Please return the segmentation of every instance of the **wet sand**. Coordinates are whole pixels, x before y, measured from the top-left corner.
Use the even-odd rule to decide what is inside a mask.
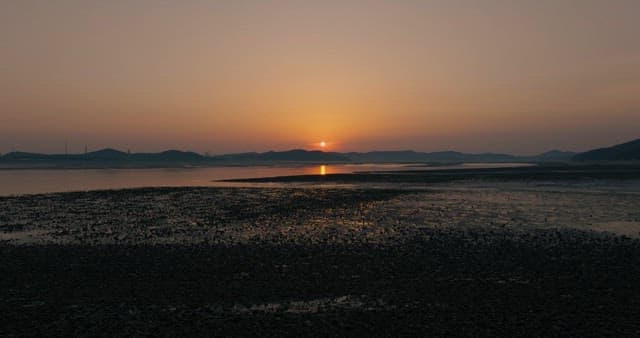
[[[640,165],[633,163],[629,164],[593,165],[559,164],[542,164],[533,166],[498,168],[482,168],[430,170],[378,171],[367,171],[350,174],[304,175],[232,179],[222,180],[229,182],[265,183],[316,183],[365,184],[396,184],[427,185],[450,182],[476,180],[495,182],[521,182],[525,183],[551,181],[590,183],[595,181],[610,180],[617,181],[640,180]]]
[[[454,181],[414,189],[400,184],[396,188],[372,189],[360,184],[352,188],[157,188],[0,197],[0,312],[4,314],[0,335],[193,336],[232,335],[293,336],[361,335],[386,336],[408,335],[465,336],[640,336],[640,241],[637,237],[640,217],[640,197],[630,181],[624,181],[625,190],[608,181],[574,181],[498,182],[491,180]]]

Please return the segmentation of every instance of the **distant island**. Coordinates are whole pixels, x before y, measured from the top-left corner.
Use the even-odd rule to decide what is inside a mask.
[[[410,150],[400,151],[380,151],[344,153],[297,149],[285,151],[251,152],[209,156],[188,151],[170,150],[157,153],[131,153],[109,148],[81,154],[44,154],[24,152],[11,152],[0,156],[0,168],[116,168],[212,166],[233,165],[243,166],[300,163],[312,164],[319,163],[325,164],[338,163],[429,163],[433,164],[452,163],[507,163],[511,162],[552,163],[585,162],[591,163],[606,162],[640,161],[640,138],[633,141],[610,147],[597,149],[581,153],[554,150],[532,156],[520,156],[496,153],[485,153],[475,154],[452,151],[430,152],[418,152]]]

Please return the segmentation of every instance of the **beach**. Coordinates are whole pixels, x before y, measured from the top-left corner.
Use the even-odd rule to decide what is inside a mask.
[[[640,334],[640,284],[639,195],[635,190],[635,181],[545,182],[458,181],[421,187],[371,188],[364,185],[320,188],[306,185],[272,188],[147,188],[0,197],[1,310],[5,317],[0,334],[7,336],[67,335],[198,336],[224,335],[309,336],[346,335],[496,335],[631,336]]]

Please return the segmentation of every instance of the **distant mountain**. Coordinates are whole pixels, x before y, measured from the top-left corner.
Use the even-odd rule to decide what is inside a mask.
[[[425,153],[410,150],[394,151],[375,151],[363,153],[356,152],[342,153],[315,151],[298,149],[278,152],[272,151],[261,153],[253,152],[221,155],[209,158],[213,161],[221,163],[247,164],[256,163],[285,162],[344,162],[367,163],[448,163],[475,162],[559,162],[568,161],[574,153],[555,151],[535,156],[525,157],[506,154],[494,153],[471,154],[452,151],[446,151]]]
[[[81,159],[102,160],[122,160],[127,158],[128,154],[124,152],[109,148],[87,153],[85,154],[75,154],[70,156],[75,159]]]
[[[576,161],[589,162],[618,161],[623,161],[640,160],[640,139],[636,139],[636,140],[621,144],[605,148],[596,149],[575,155],[572,159]]]
[[[87,165],[92,166],[101,165],[116,166],[132,164],[156,164],[160,165],[164,163],[179,163],[190,164],[204,161],[208,158],[193,152],[187,152],[175,150],[170,150],[158,153],[137,153],[131,154],[111,148],[107,148],[96,151],[83,154],[43,154],[20,152],[12,152],[0,157],[0,162],[16,164],[30,164],[28,165],[46,164],[52,166],[83,166]]]
[[[375,151],[363,153],[355,152],[347,153],[345,154],[351,161],[356,162],[420,162],[424,154],[409,150],[403,151]]]
[[[299,149],[294,150],[284,151],[281,152],[271,151],[263,153],[245,153],[222,155],[213,157],[212,160],[216,161],[225,162],[256,163],[257,162],[348,162],[351,160],[345,154],[317,151],[310,151]]]
[[[34,160],[43,160],[48,158],[51,156],[55,156],[53,155],[47,155],[34,153],[24,152],[10,152],[1,157],[0,158],[1,159],[7,161],[11,161]]]
[[[206,160],[206,157],[203,156],[194,152],[189,152],[174,150],[168,150],[158,153],[138,153],[130,155],[134,160],[139,161],[162,162],[198,162]]]
[[[344,163],[348,162],[365,163],[403,163],[451,163],[474,162],[562,162],[569,161],[574,153],[558,151],[553,151],[534,156],[527,157],[496,153],[471,154],[452,151],[446,151],[425,153],[410,150],[398,151],[375,151],[363,153],[354,152],[344,153],[313,151],[298,149],[286,151],[272,151],[261,153],[253,152],[221,155],[215,156],[204,156],[193,152],[174,150],[169,150],[157,153],[131,153],[109,148],[83,154],[41,154],[21,152],[12,152],[0,157],[0,162],[12,166],[95,167],[107,166],[112,167],[148,166],[217,165],[241,165],[264,164],[283,162],[320,163]]]
[[[547,152],[534,156],[536,157],[543,158],[562,158],[571,157],[575,155],[577,153],[573,152],[564,151],[556,150],[552,150]]]
[[[453,151],[431,152],[432,153],[417,152],[409,150],[403,151],[376,151],[364,153],[356,153],[354,152],[345,154],[353,161],[356,162],[449,162],[464,162],[483,161],[491,162],[496,161],[501,162],[514,160],[518,157],[512,155],[487,153],[483,154],[467,154]]]
[[[43,154],[20,152],[12,152],[0,157],[0,163],[29,167],[34,166],[59,167],[98,167],[102,166],[117,167],[143,166],[184,165],[223,165],[227,164],[242,165],[260,164],[282,162],[324,162],[328,163],[349,162],[349,158],[343,154],[317,151],[308,151],[299,149],[279,152],[273,151],[262,153],[249,153],[231,154],[208,157],[192,152],[169,150],[157,153],[128,153],[114,149],[109,148],[83,154]]]
[[[473,154],[450,151],[433,152],[427,153],[406,150],[404,151],[376,151],[364,153],[356,153],[354,152],[345,154],[354,162],[414,162],[437,163],[485,162],[562,162],[569,161],[575,153],[558,151],[553,151],[533,156],[518,156],[506,154],[494,153],[489,153]]]
[[[530,157],[533,161],[548,162],[563,162],[570,161],[576,153],[572,152],[556,150],[554,150]]]
[[[158,153],[137,153],[131,154],[111,148],[104,149],[84,154],[43,154],[19,152],[13,152],[2,156],[2,160],[64,160],[113,161],[182,161],[203,160],[203,156],[193,152],[187,152],[175,150],[170,150]]]

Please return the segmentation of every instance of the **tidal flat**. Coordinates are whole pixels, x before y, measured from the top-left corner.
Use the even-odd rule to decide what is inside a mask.
[[[338,188],[306,186],[267,188],[146,188],[0,197],[0,311],[3,315],[0,336],[229,336],[352,336],[356,335],[389,336],[407,335],[464,336],[640,336],[640,197],[636,181],[585,180],[568,182],[472,180],[406,187],[402,185],[373,188],[366,184]]]

